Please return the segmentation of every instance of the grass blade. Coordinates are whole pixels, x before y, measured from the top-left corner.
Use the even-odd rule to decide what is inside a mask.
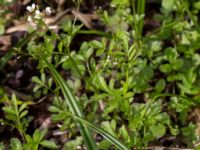
[[[84,118],[83,114],[77,102],[75,97],[72,93],[70,89],[65,81],[60,75],[52,64],[51,64],[44,58],[42,58],[45,62],[49,69],[52,75],[60,87],[63,93],[65,99],[66,99],[70,109],[73,115],[75,115],[79,117]],[[96,150],[97,148],[96,143],[94,139],[91,134],[91,132],[87,126],[81,123],[77,123],[77,124],[80,129],[80,131],[84,139],[88,150]]]
[[[12,55],[12,50],[8,51],[1,59],[0,57],[0,69],[1,71],[10,59],[11,59]]]
[[[145,0],[138,0],[137,9],[137,14],[140,15],[145,14]],[[141,38],[142,34],[144,21],[144,18],[140,20],[138,24],[138,32]]]
[[[183,5],[188,15],[194,24],[195,27],[198,33],[200,33],[200,28],[196,20],[195,19],[194,15],[191,13],[186,4],[184,1],[185,0],[182,0]]]
[[[124,145],[122,143],[109,133],[104,131],[104,130],[96,126],[89,122],[84,119],[81,118],[77,116],[71,116],[73,117],[79,122],[86,125],[93,130],[100,134],[111,143],[117,147],[118,149],[123,150],[129,150],[129,148],[128,148]]]

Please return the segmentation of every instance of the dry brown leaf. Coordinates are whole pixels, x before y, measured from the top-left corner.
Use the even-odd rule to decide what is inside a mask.
[[[50,17],[46,18],[45,22],[49,27],[51,29],[57,29],[58,27],[57,25],[60,20],[67,15],[68,12],[70,12],[70,9],[68,9],[64,11],[59,13],[55,16]],[[21,22],[15,21],[17,22],[13,21],[15,24],[14,26],[7,28],[5,33],[8,34],[10,34],[14,32],[21,31],[28,31],[28,28],[31,26],[36,28],[36,25],[34,24],[31,25],[27,22],[19,23]]]
[[[22,3],[22,4],[26,6],[31,0],[23,0]]]
[[[8,51],[8,50],[11,46],[11,36],[9,35],[3,35],[5,36],[0,36],[0,51]]]
[[[44,119],[42,123],[39,128],[42,130],[46,128],[49,128],[51,125],[52,124],[51,117],[47,117],[49,118]]]
[[[90,17],[87,16],[89,15],[86,15],[77,10],[72,10],[72,14],[84,24],[88,29],[92,29],[92,22]]]

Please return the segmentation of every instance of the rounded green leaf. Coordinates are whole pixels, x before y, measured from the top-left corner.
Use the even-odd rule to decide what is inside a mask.
[[[16,138],[12,138],[10,141],[10,146],[12,150],[22,150],[23,149],[21,144],[20,140]]]
[[[166,83],[167,82],[163,79],[160,79],[156,84],[155,88],[156,92],[160,93],[161,92],[164,90]]]
[[[41,145],[46,148],[55,149],[59,148],[58,147],[57,145],[54,141],[50,141],[44,140],[40,142],[40,146]]]

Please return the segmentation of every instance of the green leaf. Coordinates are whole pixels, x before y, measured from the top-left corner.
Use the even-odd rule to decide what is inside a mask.
[[[66,70],[71,68],[73,66],[71,61],[72,60],[69,59],[65,60],[66,61],[62,64],[62,68]]]
[[[155,116],[154,115],[154,119],[158,122],[162,122],[162,124],[164,124],[169,125],[170,123],[170,118],[166,112],[162,113],[161,112]]]
[[[153,78],[153,73],[154,73],[152,68],[149,66],[145,66],[142,71],[142,74],[145,80],[149,80],[152,76]]]
[[[160,41],[153,41],[151,44],[151,50],[156,51],[162,50],[161,49],[162,42]]]
[[[58,47],[59,52],[62,52],[63,48],[63,42],[59,42]]]
[[[16,121],[17,119],[16,115],[10,114],[6,114],[5,118],[9,120]]]
[[[173,67],[174,70],[176,70],[180,69],[183,65],[183,63],[184,63],[182,59],[177,59],[174,64]]]
[[[164,90],[166,83],[164,79],[160,79],[156,84],[155,88],[156,92],[160,93],[161,92]]]
[[[44,84],[46,80],[46,75],[43,73],[42,72],[41,79],[42,83]]]
[[[16,138],[12,138],[10,141],[10,144],[11,150],[22,150],[23,149],[21,144],[20,140]]]
[[[33,135],[33,141],[37,143],[39,142],[44,138],[48,131],[48,129],[45,129],[41,131],[38,129],[36,129]]]
[[[39,142],[40,140],[40,130],[38,129],[36,129],[33,135],[33,141],[35,142]]]
[[[96,52],[96,56],[98,56],[102,55],[105,50],[104,48],[100,48],[102,49],[98,49]]]
[[[67,149],[72,150],[77,150],[77,146],[81,145],[83,141],[82,137],[78,137],[74,140],[71,140],[65,143],[64,148],[64,149],[69,150]]]
[[[83,53],[88,50],[86,49],[89,49],[89,44],[88,43],[84,41],[81,45],[80,50],[82,53]],[[83,51],[84,52],[82,52],[82,51]]]
[[[96,75],[95,81],[94,81],[96,84],[96,86],[103,90],[108,92],[109,90],[105,80],[99,73]]]
[[[48,129],[42,129],[44,130],[40,131],[40,136],[39,141],[40,141],[44,138],[48,131]]]
[[[112,129],[115,130],[116,130],[116,126],[117,126],[116,120],[112,119],[111,124],[110,124]]]
[[[90,62],[89,62],[92,70],[95,70],[96,68],[96,62],[94,58],[92,57],[91,56]]]
[[[112,0],[112,5],[124,5],[128,4],[129,1],[127,0]]]
[[[200,1],[196,2],[195,1],[194,6],[195,8],[200,9]]]
[[[111,143],[109,141],[105,140],[104,140],[100,142],[98,146],[100,148],[98,149],[105,150],[109,150],[110,146],[111,148]]]
[[[27,115],[28,114],[28,110],[26,110],[22,112],[19,117],[20,117],[20,119]]]
[[[32,143],[30,144],[31,150],[38,150],[39,144],[37,143]]]
[[[174,67],[169,64],[164,64],[162,65],[161,65],[159,69],[160,69],[160,71],[164,73],[168,73],[172,71],[173,68]]]
[[[48,86],[51,87],[52,86],[53,78],[49,78],[48,81]]]
[[[44,85],[44,84],[37,76],[33,76],[35,77],[32,77],[32,82],[34,82],[40,85]]]
[[[180,132],[178,128],[176,128],[170,127],[170,133],[174,136],[178,135]]]
[[[114,89],[114,85],[115,81],[113,78],[109,81],[109,87],[112,91]]]
[[[53,149],[57,149],[58,147],[58,146],[54,141],[50,141],[44,140],[40,142],[40,146],[41,145],[46,148]]]
[[[16,117],[16,113],[12,107],[8,106],[9,107],[5,106],[1,109],[5,112],[5,113],[15,115]]]
[[[165,54],[167,58],[167,60],[171,63],[175,61],[177,56],[176,50],[173,48],[170,47],[165,49]]]
[[[33,141],[33,140],[30,135],[26,134],[25,136],[27,143],[32,143]]]
[[[101,128],[102,128],[109,133],[116,137],[116,135],[112,127],[111,126],[111,125],[109,121],[105,121],[101,123]]]
[[[94,49],[93,48],[89,48],[86,53],[86,57],[85,55],[86,59],[90,59],[88,58],[91,57],[92,53],[93,55]]]
[[[176,0],[162,0],[162,7],[168,11],[174,10],[173,9],[173,8],[175,5]]]
[[[155,138],[159,138],[165,135],[166,129],[166,128],[163,124],[159,123],[158,124],[150,126],[150,129],[152,133]]]
[[[122,125],[122,126],[119,130],[120,135],[122,136],[125,141],[129,142],[131,141],[129,141],[130,139],[130,138],[127,130],[125,126],[126,125]]]
[[[77,80],[75,80],[74,84],[74,88],[77,89],[79,89],[81,86],[81,82],[78,78]]]
[[[96,49],[100,49],[103,48],[103,44],[100,42],[96,40],[94,40],[89,43],[92,47]]]
[[[100,134],[111,143],[119,149],[124,150],[129,150],[129,148],[128,148],[124,145],[115,137],[109,133],[104,131],[104,130],[96,126],[84,119],[77,116],[72,115],[73,118],[79,122],[80,122],[86,125],[90,128],[94,130],[95,131]]]
[[[18,112],[19,111],[20,114],[27,106],[27,103],[23,103],[19,108]]]
[[[49,109],[50,112],[55,113],[61,112],[61,111],[58,107],[54,106],[50,106]]]
[[[194,141],[198,139],[196,135],[194,134],[196,129],[196,125],[190,122],[188,126],[181,128],[181,132],[185,137],[186,135],[187,139],[192,139],[192,141]]]
[[[80,107],[77,102],[76,98],[75,97],[68,86],[65,81],[60,75],[57,71],[54,66],[47,61],[46,58],[43,57],[40,59],[44,60],[49,69],[52,74],[52,75],[60,87],[67,103],[68,104],[70,109],[73,114],[78,116],[80,117],[84,117],[84,116]],[[81,122],[77,124],[80,128],[81,133],[84,139],[87,146],[88,150],[96,150],[97,148],[95,141],[91,134],[90,130],[84,125]]]
[[[13,108],[13,109],[17,110],[18,109],[17,102],[17,98],[15,94],[12,94],[12,104],[14,105]]]

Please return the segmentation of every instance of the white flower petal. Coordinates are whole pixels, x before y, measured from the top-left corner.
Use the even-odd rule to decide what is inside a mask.
[[[33,22],[33,20],[31,16],[28,16],[27,21],[31,23]]]
[[[34,2],[31,6],[33,10],[34,10],[36,6]]]
[[[41,19],[42,17],[42,13],[38,10],[36,10],[35,13],[34,18],[37,19]]]
[[[35,13],[37,15],[41,15],[41,12],[38,10],[36,10]]]
[[[30,12],[32,12],[32,7],[31,6],[27,6],[26,9]]]
[[[48,16],[49,15],[53,12],[51,12],[51,8],[50,7],[46,7],[45,12]]]

